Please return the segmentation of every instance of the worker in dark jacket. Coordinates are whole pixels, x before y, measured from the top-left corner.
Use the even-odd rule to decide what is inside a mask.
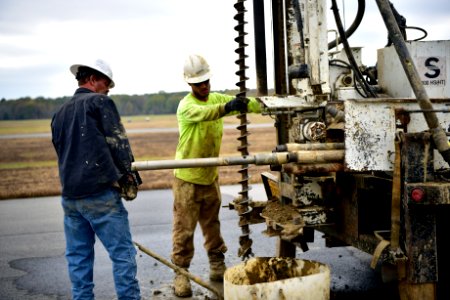
[[[137,187],[141,182],[139,174],[131,170],[131,165],[134,160],[126,133],[114,102],[107,95],[110,88],[114,87],[112,72],[108,64],[100,59],[91,64],[73,64],[70,69],[75,76],[79,86],[71,100],[63,104],[53,117],[51,124],[52,134],[52,141],[58,157],[59,174],[62,187],[62,204],[64,212],[64,226],[66,241],[66,256],[72,288],[73,299],[94,299],[93,288],[94,243],[96,235],[107,250],[112,261],[115,286],[118,299],[140,299],[140,288],[136,277],[137,267],[135,258],[136,252],[132,241],[128,219],[128,213],[122,202],[121,197],[131,201],[136,197]]]

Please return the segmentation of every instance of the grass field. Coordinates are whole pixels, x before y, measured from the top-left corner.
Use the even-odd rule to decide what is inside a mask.
[[[2,179],[0,183],[0,199],[24,198],[54,195],[60,195],[60,186],[55,153],[49,137],[35,138],[19,138],[1,139],[0,148],[0,175]],[[136,161],[151,160],[173,159],[179,134],[175,132],[170,133],[128,133],[129,139]],[[144,116],[122,117],[126,130],[148,128],[177,128],[176,115],[154,115]],[[0,135],[39,133],[50,133],[50,120],[26,120],[22,121],[0,121]],[[249,150],[250,154],[272,151],[276,144],[275,128],[270,127],[250,129],[251,134],[248,139],[250,143]],[[140,171],[144,182],[140,189],[161,189],[170,188],[173,170]],[[221,152],[221,156],[238,156],[241,154],[237,151],[239,131],[235,129],[227,129],[224,134]],[[241,166],[220,167],[220,184],[237,184],[240,178],[238,171]],[[250,183],[260,182],[260,173],[269,170],[269,166],[252,166],[249,171],[251,175]],[[270,117],[253,114],[249,114],[248,118],[252,124],[265,123],[274,123]],[[230,125],[239,125],[239,120],[232,116],[224,118],[224,123]]]

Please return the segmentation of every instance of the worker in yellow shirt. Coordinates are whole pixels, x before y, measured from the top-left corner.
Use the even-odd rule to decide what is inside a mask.
[[[221,198],[217,167],[200,167],[198,168],[186,168],[173,170],[175,177],[173,187],[174,198],[173,213],[173,249],[171,258],[173,263],[181,268],[188,269],[194,254],[194,233],[197,223],[199,223],[204,237],[204,245],[210,262],[210,281],[222,281],[226,267],[224,261],[227,248],[221,234],[220,227],[219,212],[221,205]],[[191,92],[180,101],[177,111],[177,117],[179,129],[179,140],[176,152],[176,159],[184,159],[218,157],[220,150],[223,132],[223,117],[241,112],[261,112],[261,107],[256,98],[248,97],[248,104],[244,99],[220,93],[210,93],[210,81],[211,75],[210,68],[206,60],[201,55],[190,55],[186,60],[184,68],[184,78],[191,88]],[[176,274],[174,282],[175,295],[179,297],[188,297],[192,295],[191,285],[188,278],[181,274]]]

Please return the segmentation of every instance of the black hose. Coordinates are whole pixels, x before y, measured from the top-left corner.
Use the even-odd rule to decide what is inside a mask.
[[[365,0],[358,0],[358,6],[357,15],[356,15],[354,20],[350,27],[346,30],[344,35],[343,36],[348,39],[356,30],[358,28],[362,21],[365,11]],[[329,50],[335,47],[342,42],[341,38],[338,38],[338,40],[333,40],[332,42],[328,43],[328,50]]]
[[[406,25],[406,18],[399,13],[391,2],[389,2],[390,7],[393,15],[399,28],[404,40],[408,42],[406,30],[409,29],[417,30],[422,32],[423,36],[412,41],[419,41],[427,37],[428,34],[427,31],[419,27],[409,26]],[[386,46],[387,47],[393,44],[392,43],[392,42],[388,34],[388,42]]]
[[[393,4],[389,1],[390,8],[397,24],[400,30],[402,36],[404,40],[407,40],[406,29],[406,18],[398,13]],[[388,33],[388,41],[386,46],[385,47],[392,45],[392,41]]]
[[[376,95],[364,78],[356,62],[345,35],[337,4],[336,5],[336,0],[332,0],[332,9],[335,19],[338,31],[341,37],[342,43],[348,59],[356,78],[364,92],[367,96],[376,97]]]
[[[337,59],[331,59],[329,63],[330,65],[339,67],[351,69],[351,68],[350,64],[343,60]]]
[[[404,27],[407,29],[412,29],[420,31],[423,33],[423,36],[419,38],[412,40],[414,41],[418,41],[422,40],[428,36],[428,35],[427,31],[422,28],[419,27],[409,26]]]

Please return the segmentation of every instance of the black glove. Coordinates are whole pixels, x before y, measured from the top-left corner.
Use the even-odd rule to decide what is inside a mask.
[[[120,187],[121,195],[122,198],[128,201],[134,200],[137,196],[138,191],[138,187],[142,182],[140,177],[138,173],[136,171],[131,173],[123,175],[119,180],[118,182]]]
[[[243,112],[247,110],[247,105],[245,101],[245,98],[239,97],[237,97],[233,99],[225,104],[225,111],[226,113],[230,113],[232,111],[238,111]]]

